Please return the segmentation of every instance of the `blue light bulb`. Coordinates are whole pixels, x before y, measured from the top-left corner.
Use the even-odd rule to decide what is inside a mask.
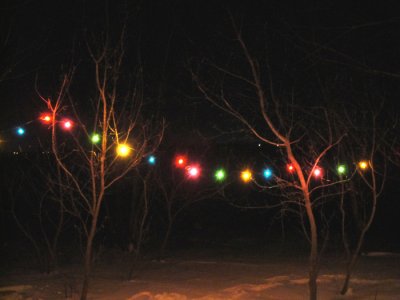
[[[21,127],[18,127],[16,131],[17,134],[21,136],[25,134],[25,129]]]
[[[268,168],[263,171],[263,175],[265,179],[270,179],[272,176],[272,170]]]
[[[156,159],[155,156],[152,155],[148,157],[148,162],[149,164],[154,165],[156,163]]]

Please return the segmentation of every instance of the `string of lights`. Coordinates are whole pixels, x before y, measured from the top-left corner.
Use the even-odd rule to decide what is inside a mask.
[[[191,180],[196,180],[202,177],[203,171],[200,163],[196,162],[190,162],[187,155],[176,155],[173,161],[173,165],[178,169],[182,169],[185,173],[187,178]],[[71,131],[75,126],[74,121],[68,118],[63,118],[60,120],[53,120],[53,117],[51,113],[42,113],[38,119],[42,124],[47,125],[56,124],[65,131]],[[122,158],[126,158],[130,156],[134,150],[129,144],[123,143],[118,143],[116,146],[116,155]],[[254,180],[255,176],[253,172],[250,168],[246,168],[240,171],[239,177],[243,183],[248,183]],[[217,168],[212,175],[216,182],[222,182],[226,180],[228,176],[228,172],[223,168]],[[19,126],[14,127],[14,133],[21,139],[27,132],[27,126],[37,120],[31,120]],[[274,170],[270,167],[265,167],[261,173],[262,177],[266,180],[270,180],[274,178]],[[312,174],[315,179],[322,179],[324,176],[324,169],[318,165],[313,168]],[[339,164],[336,168],[336,174],[340,177],[345,176],[348,172],[348,168],[346,164]],[[366,171],[369,167],[369,163],[365,160],[361,160],[355,166],[361,171]],[[93,144],[98,144],[101,140],[101,135],[98,133],[93,133],[90,137],[90,142]],[[155,155],[151,155],[146,158],[148,165],[156,165],[157,159]],[[295,174],[295,167],[290,163],[286,165],[286,169],[289,174]]]

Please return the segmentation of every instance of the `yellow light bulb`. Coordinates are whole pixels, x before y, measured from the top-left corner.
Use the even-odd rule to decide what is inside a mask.
[[[365,170],[368,168],[368,162],[366,161],[360,161],[358,165],[360,169]]]
[[[117,147],[117,155],[123,157],[125,157],[129,155],[131,151],[131,148],[126,144],[119,144]]]
[[[252,174],[250,170],[249,169],[245,169],[247,170],[242,171],[240,176],[243,182],[244,181],[246,183],[252,180]]]

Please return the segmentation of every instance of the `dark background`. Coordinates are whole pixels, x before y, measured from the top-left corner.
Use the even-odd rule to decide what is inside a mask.
[[[368,6],[364,1],[252,1],[235,5],[229,1],[95,1],[72,0],[68,1],[3,1],[0,6],[2,43],[0,68],[6,74],[0,83],[1,110],[0,115],[1,161],[2,177],[19,168],[29,168],[29,164],[48,149],[49,132],[35,121],[45,107],[38,94],[48,97],[55,97],[63,73],[72,65],[78,65],[80,70],[76,75],[74,89],[77,105],[83,107],[87,104],[92,75],[85,43],[87,36],[100,36],[108,31],[112,39],[117,39],[123,24],[127,25],[125,70],[129,75],[139,64],[143,69],[145,102],[144,113],[148,115],[160,115],[166,118],[168,127],[161,149],[164,161],[171,161],[176,152],[198,150],[196,154],[209,164],[232,154],[232,163],[257,165],[265,156],[276,155],[265,144],[260,148],[257,141],[250,137],[235,133],[239,125],[204,100],[194,86],[188,69],[201,66],[203,62],[214,61],[224,66],[234,64],[237,57],[232,18],[240,29],[254,56],[263,57],[267,45],[278,89],[283,90],[290,85],[301,86],[313,81],[312,68],[319,68],[322,76],[340,86],[337,97],[343,96],[342,103],[351,102],[354,95],[342,91],[368,84],[384,97],[389,108],[386,113],[391,116],[398,112],[400,53],[400,15],[395,1],[375,2]],[[282,240],[281,221],[273,218],[277,211],[238,209],[225,202],[210,199],[192,207],[179,218],[172,239],[175,246],[186,247],[199,240],[209,247],[220,246],[223,242],[247,239],[255,241],[262,248]],[[389,179],[376,220],[368,237],[366,249],[399,250],[398,234],[400,206],[398,200],[398,168],[391,166]],[[7,181],[3,182],[1,201],[3,205],[2,224],[2,244],[17,243],[23,240],[8,214]],[[124,239],[122,228],[109,228],[105,225],[103,234],[109,245],[120,245]],[[292,219],[285,219],[287,236],[295,236],[294,241],[302,240],[302,234]],[[235,195],[257,199],[264,196],[255,189],[241,186]],[[298,104],[319,105],[318,92],[308,95],[304,91]],[[15,136],[15,127],[26,124],[27,134],[22,138]],[[14,151],[24,154],[15,157]],[[245,72],[243,65],[236,68]],[[218,80],[210,76],[208,81]],[[165,172],[170,167],[167,162]],[[30,218],[28,210],[25,217]],[[372,101],[381,102],[381,98]]]

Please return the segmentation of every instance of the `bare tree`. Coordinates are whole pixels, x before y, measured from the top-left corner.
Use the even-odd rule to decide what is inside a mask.
[[[93,84],[85,84],[92,89],[88,91],[93,100],[90,108],[83,102],[77,107],[77,96],[71,91],[71,84],[76,68],[64,76],[56,98],[51,100],[42,97],[51,113],[52,150],[58,165],[70,182],[76,196],[75,204],[81,212],[79,216],[86,239],[84,258],[84,272],[81,295],[82,300],[87,298],[92,262],[93,248],[101,209],[106,196],[106,192],[131,171],[136,168],[143,158],[154,151],[162,139],[164,126],[162,121],[155,125],[155,121],[150,117],[146,119],[143,115],[142,106],[144,100],[140,68],[133,80],[125,80],[130,76],[121,76],[126,70],[123,63],[124,53],[124,30],[114,45],[108,35],[100,44],[88,41],[88,48],[92,65]],[[74,118],[68,121],[61,121],[68,107]],[[64,124],[69,131],[69,137],[60,129]],[[96,139],[90,144],[93,132],[97,134],[98,143]],[[65,140],[61,141],[62,135]]]
[[[141,255],[146,240],[149,236],[151,222],[150,221],[151,217],[149,216],[151,208],[151,203],[154,198],[155,191],[150,186],[152,182],[152,175],[153,171],[151,168],[145,171],[145,175],[141,173],[141,170],[137,169],[134,178],[131,179],[132,187],[131,196],[133,201],[131,201],[128,222],[128,249],[129,253],[135,253],[130,264],[128,275],[128,279],[132,278],[136,263]]]
[[[352,109],[347,105],[345,112],[341,114],[341,120],[335,124],[338,126],[342,125],[348,131],[348,138],[346,143],[342,143],[340,149],[346,156],[351,158],[353,162],[358,162],[356,166],[357,175],[345,184],[346,191],[342,194],[340,204],[343,241],[347,258],[346,273],[345,279],[340,293],[344,296],[347,292],[350,284],[351,276],[355,267],[367,233],[374,221],[380,196],[381,196],[386,182],[387,172],[387,161],[388,155],[386,147],[386,142],[389,131],[387,126],[382,127],[382,116],[383,104],[379,109],[375,109],[364,104],[364,108],[352,104]],[[351,214],[353,222],[348,221],[347,214]],[[356,232],[351,235],[348,234],[349,228]],[[359,161],[361,155],[364,160]],[[360,117],[359,111],[363,111]],[[354,236],[353,240],[348,236]]]
[[[337,185],[340,180],[334,181],[325,180],[324,176],[315,176],[321,179],[314,180],[314,176],[320,169],[324,159],[332,149],[341,142],[344,134],[337,134],[332,130],[327,111],[320,107],[312,108],[297,106],[294,102],[297,92],[293,90],[292,95],[277,94],[272,77],[272,69],[267,58],[264,64],[252,55],[239,30],[235,27],[236,39],[241,49],[247,68],[228,69],[214,64],[209,64],[212,70],[216,70],[219,74],[221,84],[209,83],[205,80],[200,71],[192,71],[192,77],[199,90],[207,100],[237,120],[254,136],[262,143],[281,150],[281,159],[290,166],[290,176],[284,175],[277,179],[278,185],[287,197],[286,203],[292,203],[305,211],[306,220],[305,229],[310,243],[309,262],[309,297],[313,300],[317,299],[317,280],[319,268],[320,240],[319,231],[321,222],[316,216],[316,208],[321,201],[327,197],[325,190]],[[230,60],[235,61],[236,57]],[[208,72],[209,77],[213,76]]]
[[[40,154],[36,157],[23,157],[23,153],[18,159],[18,164],[24,163],[16,168],[8,180],[12,180],[8,183],[9,200],[11,204],[11,214],[17,225],[20,230],[33,246],[42,272],[49,273],[55,270],[58,266],[58,245],[61,234],[65,227],[67,220],[67,211],[64,203],[67,193],[63,188],[61,174],[58,168],[52,173],[50,167],[52,160],[52,156],[45,154]],[[32,215],[26,216],[23,211],[29,211]],[[47,185],[40,185],[39,182],[45,182]]]
[[[160,192],[160,201],[164,208],[163,219],[166,228],[163,237],[159,255],[163,257],[167,248],[174,224],[178,216],[185,210],[199,202],[207,200],[216,200],[223,196],[223,191],[227,184],[226,182],[217,183],[207,180],[201,180],[201,182],[189,182],[198,180],[194,179],[189,179],[184,170],[176,169],[170,161],[168,166],[164,165],[164,166],[155,171],[155,179],[156,185]]]

